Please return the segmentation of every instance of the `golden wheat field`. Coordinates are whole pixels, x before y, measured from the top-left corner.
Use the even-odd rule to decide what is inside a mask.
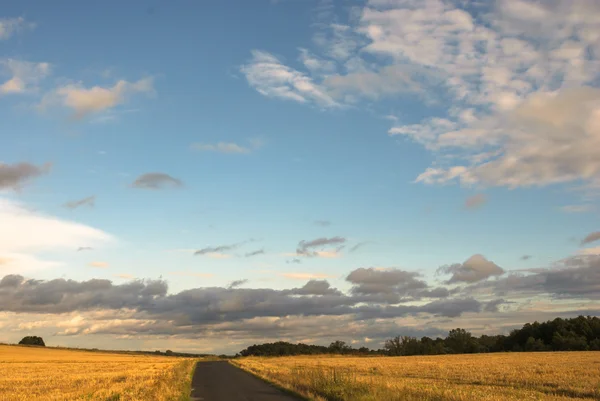
[[[314,400],[355,400],[359,401],[430,400],[442,401],[469,400],[600,400],[600,352],[542,352],[536,353],[514,353],[402,357],[351,357],[325,356],[264,358],[254,357],[236,359],[233,363],[280,386],[296,392]]]
[[[0,345],[0,401],[33,400],[85,400],[122,401],[126,400],[149,401],[185,400],[189,393],[191,374],[196,361],[192,359],[187,359],[158,356],[96,352],[44,348]]]

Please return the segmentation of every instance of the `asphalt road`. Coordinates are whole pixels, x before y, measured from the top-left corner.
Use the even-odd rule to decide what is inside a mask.
[[[232,365],[225,361],[218,361],[214,362],[198,362],[192,382],[192,388],[191,401],[298,401],[298,399],[282,392],[274,387],[246,372]]]

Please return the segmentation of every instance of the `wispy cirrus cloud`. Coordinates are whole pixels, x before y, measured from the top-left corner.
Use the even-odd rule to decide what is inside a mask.
[[[19,17],[15,18],[0,18],[0,40],[5,40],[9,39],[13,36],[18,33],[26,30],[30,30],[35,28],[36,24],[31,22],[26,21],[23,17]]]
[[[31,62],[13,59],[0,60],[0,76],[5,75],[1,72],[5,72],[9,79],[0,83],[0,95],[20,94],[34,92],[38,90],[37,84],[50,74],[51,70],[51,65],[46,62]]]
[[[464,204],[464,208],[468,210],[475,210],[480,208],[487,203],[488,200],[486,195],[484,194],[475,194],[475,195],[467,197],[465,200]]]
[[[307,72],[288,66],[267,52],[254,52],[252,61],[242,68],[252,86],[265,96],[293,99],[299,103],[328,104],[351,104],[359,108],[365,98],[373,108],[372,101],[409,94],[425,107],[435,103],[450,105],[444,110],[438,110],[420,121],[407,118],[398,119],[389,131],[389,135],[405,137],[425,146],[435,158],[435,163],[416,177],[415,181],[426,184],[445,184],[455,182],[468,186],[532,187],[583,182],[591,188],[600,188],[600,162],[594,151],[600,144],[600,46],[597,38],[600,31],[600,4],[593,2],[514,0],[498,0],[466,7],[463,3],[443,0],[407,0],[398,2],[369,0],[344,24],[331,16],[331,23],[320,20],[314,40],[319,48],[310,52],[302,47],[300,58]],[[302,91],[291,82],[306,82]]]
[[[102,261],[92,261],[94,262],[90,262],[89,265],[91,267],[100,268],[104,269],[109,267],[110,266],[109,263]]]
[[[66,202],[63,206],[68,209],[73,210],[78,208],[82,206],[85,206],[94,207],[95,205],[96,196],[95,195],[77,200]]]
[[[600,239],[600,231],[596,231],[589,234],[581,241],[581,245],[583,245],[597,241],[599,241]]]
[[[264,96],[289,100],[301,103],[313,103],[324,108],[333,108],[340,107],[340,104],[336,101],[322,88],[317,84],[307,75],[299,71],[285,65],[275,56],[265,51],[253,50],[251,60],[239,69],[245,76],[250,86],[255,89]]]
[[[169,175],[165,173],[157,172],[152,172],[140,175],[131,185],[132,188],[143,189],[150,189],[154,190],[158,189],[175,188],[179,188],[183,186],[183,182],[180,180]]]
[[[252,152],[261,148],[263,144],[263,142],[259,140],[251,140],[248,145],[241,145],[237,143],[233,142],[219,142],[214,144],[200,143],[194,143],[190,146],[193,150],[200,151],[214,152],[228,154],[247,154]]]
[[[265,254],[265,250],[263,249],[259,249],[257,250],[245,253],[244,256],[247,257],[251,257],[259,255],[261,255]]]
[[[235,280],[231,282],[228,286],[229,289],[236,288],[241,286],[247,283],[249,281],[246,279],[242,279],[238,280]]]
[[[299,242],[296,251],[296,255],[305,256],[313,257],[311,256],[326,257],[335,257],[346,242],[346,238],[337,236],[329,238],[323,237],[308,241],[304,240]],[[337,246],[336,250],[326,250],[325,247],[329,247],[331,246]]]

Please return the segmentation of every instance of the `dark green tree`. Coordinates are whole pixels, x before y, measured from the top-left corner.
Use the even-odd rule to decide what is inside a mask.
[[[41,346],[45,346],[45,344],[42,338],[37,336],[26,336],[18,343],[21,345],[28,345]]]

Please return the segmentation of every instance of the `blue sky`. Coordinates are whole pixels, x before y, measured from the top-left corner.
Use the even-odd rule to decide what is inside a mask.
[[[475,286],[554,269],[572,259],[593,263],[600,248],[583,238],[599,230],[598,193],[600,179],[600,93],[598,78],[600,54],[600,8],[594,3],[542,5],[531,1],[290,1],[180,3],[138,2],[103,4],[64,2],[62,7],[28,0],[3,6],[0,19],[0,220],[0,275],[20,275],[28,279],[110,280],[115,287],[137,280],[166,280],[171,296],[188,289],[225,288],[235,280],[248,280],[238,288],[282,290],[301,287],[310,279],[326,281],[346,294],[360,294],[360,282],[349,280],[349,273],[365,267],[375,276],[384,272],[414,272],[432,287],[460,288],[460,297],[479,300]],[[486,325],[472,327],[473,331],[497,330],[527,322],[531,311],[509,304],[496,315],[482,314]],[[63,345],[85,341],[82,327],[73,335],[61,335],[60,324],[96,310],[75,309],[53,317],[43,327]],[[133,332],[121,343],[108,331],[94,341],[118,347],[159,346],[160,340]],[[172,337],[185,349],[229,350],[259,335],[250,328],[234,343],[187,345],[188,334]],[[6,308],[4,318],[34,319],[38,310]],[[426,331],[406,315],[387,322]],[[546,303],[566,295],[545,290],[535,294]],[[443,316],[431,313],[433,332],[444,330]],[[23,330],[5,329],[0,340],[13,341]],[[320,341],[316,331],[285,337]],[[412,294],[415,306],[437,301]],[[353,333],[340,329],[339,336],[362,342]],[[310,318],[280,312],[277,319]],[[470,310],[453,317],[469,322]],[[197,323],[218,333],[210,321]],[[585,304],[599,294],[575,299]],[[312,322],[328,316],[316,312]],[[560,313],[578,313],[565,306]],[[267,319],[259,313],[251,319]]]

